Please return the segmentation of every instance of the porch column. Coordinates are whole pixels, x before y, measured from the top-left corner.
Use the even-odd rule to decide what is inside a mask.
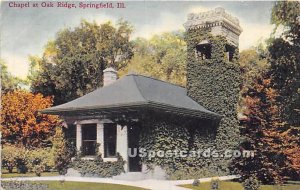
[[[122,157],[125,162],[124,167],[125,172],[128,172],[128,141],[127,126],[124,126],[122,129],[122,126],[118,125],[117,126],[117,151]]]
[[[77,151],[80,151],[82,146],[82,125],[80,124],[76,124],[76,145]]]
[[[104,127],[103,123],[97,123],[97,137],[96,141],[99,145],[99,152],[101,155],[103,159],[104,157]]]

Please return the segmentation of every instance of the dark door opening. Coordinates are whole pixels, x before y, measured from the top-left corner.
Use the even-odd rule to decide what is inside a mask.
[[[105,123],[104,126],[104,156],[105,158],[116,157],[116,151],[117,133],[117,127],[115,123]]]
[[[128,127],[128,147],[131,152],[131,155],[134,155],[135,152],[133,151],[136,151],[136,155],[134,157],[130,156],[129,157],[129,172],[140,172],[142,169],[141,160],[139,156],[139,149],[140,131],[141,130],[140,126],[136,125],[133,125]]]

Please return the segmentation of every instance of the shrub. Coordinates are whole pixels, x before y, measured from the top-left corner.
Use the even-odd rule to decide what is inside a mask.
[[[214,180],[214,178],[211,182],[211,190],[219,190],[220,186],[219,185],[219,180],[218,179]]]
[[[25,171],[25,166],[27,165],[27,161],[26,158],[28,153],[25,148],[18,147],[10,145],[4,145],[2,151],[2,161],[3,167],[4,167],[10,172],[8,173],[12,173],[13,169],[16,167],[19,169],[17,170],[21,172]]]
[[[100,157],[93,160],[87,160],[77,159],[73,161],[70,165],[70,167],[74,168],[74,169],[79,171],[82,176],[89,176],[106,177],[110,177],[118,175],[124,172],[124,164],[125,162],[119,154],[117,156],[117,161],[113,162],[107,161],[109,162],[103,162],[101,155],[100,155],[96,157]]]
[[[193,183],[191,184],[194,186],[199,186],[200,182],[199,179],[194,179]]]
[[[251,176],[250,178],[249,176],[248,180],[247,178],[243,184],[244,190],[258,190],[260,186],[259,182],[256,177]]]
[[[58,170],[59,174],[63,175],[66,174],[69,163],[70,165],[71,158],[73,154],[73,147],[65,140],[63,132],[61,127],[57,127],[56,130],[56,132],[52,140],[53,145],[52,150],[54,157],[55,168]]]
[[[51,148],[44,148],[26,149],[23,147],[18,147],[14,145],[5,144],[3,147],[2,152],[2,162],[4,167],[11,173],[12,173],[13,169],[16,168],[18,173],[34,172],[39,173],[46,171],[49,171],[54,168],[54,157]],[[40,172],[36,172],[38,167]]]
[[[29,150],[28,157],[27,156],[28,163],[28,167],[29,171],[31,171],[35,172],[35,171],[37,167],[38,166],[44,169],[42,170],[45,171],[50,171],[55,168],[54,161],[54,156],[52,151],[51,148],[37,148],[35,149]]]

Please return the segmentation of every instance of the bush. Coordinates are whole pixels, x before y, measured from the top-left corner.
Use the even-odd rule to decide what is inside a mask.
[[[260,184],[256,177],[251,176],[250,178],[249,176],[248,180],[247,178],[243,184],[244,190],[259,190]]]
[[[75,148],[65,140],[63,132],[61,127],[57,127],[56,130],[56,132],[52,140],[53,145],[52,149],[54,157],[53,159],[55,164],[55,168],[58,170],[59,174],[63,175],[67,173],[67,169],[69,164],[70,164],[72,155],[73,155],[74,149]]]
[[[214,178],[211,182],[211,190],[219,190],[219,186],[220,188],[219,184],[220,184],[218,179],[214,180]]]
[[[199,186],[200,184],[200,183],[199,179],[194,179],[193,183],[191,184],[194,186]]]
[[[96,157],[99,157],[94,160],[87,160],[77,159],[73,161],[70,165],[73,169],[78,170],[82,176],[86,176],[105,177],[110,177],[118,175],[124,172],[124,166],[125,162],[119,154],[117,156],[117,161],[113,162],[107,161],[109,162],[103,162],[101,155],[100,155]]]
[[[2,161],[3,167],[4,167],[10,172],[8,173],[12,173],[13,170],[16,166],[17,168],[19,170],[17,171],[22,173],[26,171],[27,162],[26,158],[28,153],[25,148],[18,147],[10,145],[4,145],[2,151]]]
[[[14,168],[16,168],[18,173],[20,173],[35,172],[40,175],[42,172],[47,171],[54,169],[54,157],[51,148],[44,148],[26,149],[23,147],[19,147],[12,145],[5,144],[3,147],[2,152],[2,159],[3,167],[4,167],[11,173],[12,173]],[[39,172],[36,172],[38,168]]]
[[[28,162],[28,167],[29,171],[34,172],[35,172],[37,167],[43,168],[43,171],[41,172],[48,171],[46,172],[53,170],[55,167],[54,160],[54,156],[52,151],[51,148],[37,148],[35,149],[29,150],[28,157],[27,156]]]

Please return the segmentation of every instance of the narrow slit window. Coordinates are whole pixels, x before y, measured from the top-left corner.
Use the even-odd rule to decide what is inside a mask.
[[[231,62],[233,59],[234,54],[235,50],[235,48],[234,47],[230,45],[226,45],[226,53],[227,61]]]

